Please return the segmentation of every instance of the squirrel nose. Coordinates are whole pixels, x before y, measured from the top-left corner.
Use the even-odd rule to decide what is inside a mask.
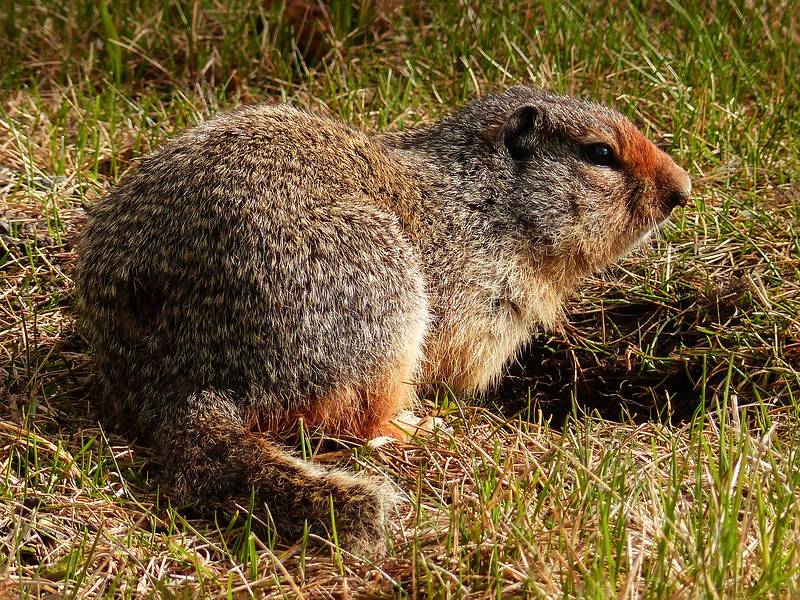
[[[675,187],[669,191],[667,198],[667,204],[671,210],[678,206],[685,207],[690,198],[692,187],[690,178],[687,172],[676,166],[676,172],[674,176],[675,180]]]
[[[688,202],[689,198],[688,194],[687,194],[682,191],[671,191],[667,197],[667,204],[670,209],[673,209],[679,206],[684,208]]]

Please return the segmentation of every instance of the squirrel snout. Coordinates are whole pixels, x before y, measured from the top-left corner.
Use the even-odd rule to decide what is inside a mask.
[[[690,176],[685,170],[676,164],[667,155],[663,155],[661,177],[657,177],[656,184],[661,190],[660,197],[660,201],[665,211],[667,216],[678,206],[682,207],[686,206],[690,199],[692,187]]]
[[[682,190],[680,191],[671,191],[668,195],[666,204],[670,210],[677,208],[678,206],[685,207],[689,199],[689,194]]]
[[[669,193],[667,199],[667,203],[670,209],[674,209],[678,206],[685,207],[690,199],[692,187],[690,177],[686,171],[676,166],[676,173],[674,174],[675,184],[674,188]]]

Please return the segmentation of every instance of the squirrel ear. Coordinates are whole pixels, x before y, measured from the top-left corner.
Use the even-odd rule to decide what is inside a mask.
[[[529,158],[533,152],[536,140],[536,131],[541,128],[541,109],[531,105],[526,105],[517,109],[508,118],[501,128],[500,133],[500,140],[514,160],[524,160]]]

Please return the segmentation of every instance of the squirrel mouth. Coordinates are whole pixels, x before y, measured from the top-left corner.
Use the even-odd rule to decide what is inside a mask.
[[[685,207],[689,200],[688,193],[678,190],[665,190],[654,198],[652,197],[646,201],[642,201],[646,194],[640,194],[629,206],[629,213],[631,217],[630,229],[631,235],[631,246],[635,246],[648,238],[651,233],[668,221],[674,211],[679,207]]]
[[[658,207],[662,215],[661,221],[663,222],[669,218],[673,211],[679,207],[685,207],[688,203],[689,199],[688,195],[680,191],[674,190],[668,190],[657,201]]]

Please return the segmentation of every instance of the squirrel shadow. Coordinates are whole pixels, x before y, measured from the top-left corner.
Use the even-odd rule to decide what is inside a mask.
[[[668,422],[675,425],[688,421],[704,401],[704,374],[703,357],[690,351],[703,337],[693,326],[702,316],[702,308],[695,299],[687,296],[678,301],[677,309],[642,299],[635,299],[614,303],[602,310],[571,314],[568,322],[560,335],[538,334],[511,365],[495,390],[485,396],[484,403],[506,416],[516,415],[531,420],[542,418],[555,428],[561,429],[571,414],[595,414],[609,421],[642,423],[648,421]],[[706,398],[724,377],[724,373],[705,381]]]

